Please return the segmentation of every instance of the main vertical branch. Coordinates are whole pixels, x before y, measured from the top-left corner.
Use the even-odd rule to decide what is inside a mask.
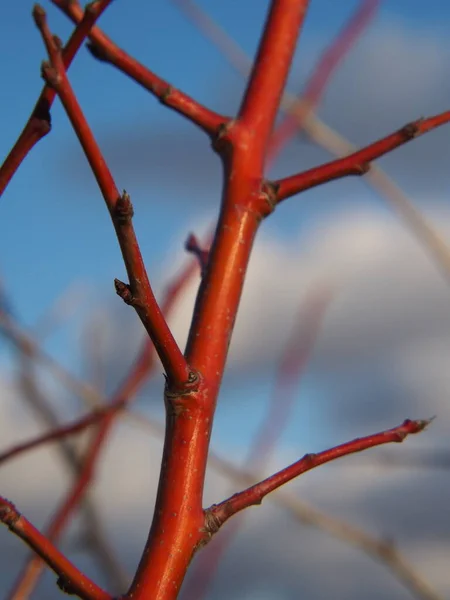
[[[253,71],[237,118],[218,128],[213,146],[223,160],[224,182],[221,209],[217,228],[197,300],[185,355],[188,363],[198,375],[198,389],[182,394],[171,394],[166,389],[166,436],[155,512],[148,540],[134,581],[126,597],[135,600],[172,600],[177,597],[188,566],[195,551],[209,540],[212,534],[202,506],[203,489],[212,423],[228,350],[255,235],[263,216],[270,212],[269,199],[263,187],[263,171],[268,142],[291,63],[299,30],[308,6],[307,0],[272,0]]]
[[[308,0],[279,0],[272,2],[264,35],[259,48],[250,79],[239,113],[239,120],[247,126],[258,140],[258,145],[266,151],[268,141],[280,103],[296,44],[299,30],[304,20],[309,2]]]

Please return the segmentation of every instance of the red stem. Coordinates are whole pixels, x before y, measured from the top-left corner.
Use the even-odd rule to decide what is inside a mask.
[[[269,410],[254,438],[243,469],[249,472],[260,473],[269,460],[286,425],[295,400],[299,381],[310,356],[331,295],[322,289],[306,299],[306,303],[301,305],[292,333],[288,340],[280,361],[277,371]],[[207,597],[208,590],[215,576],[223,555],[240,529],[242,519],[234,519],[220,535],[208,552],[203,552],[196,562],[187,585],[185,597],[200,600]]]
[[[104,407],[97,409],[69,424],[53,429],[47,433],[39,435],[32,439],[8,449],[0,455],[0,465],[8,460],[19,456],[25,452],[50,442],[56,441],[83,431],[89,427],[96,424],[105,418],[108,413],[118,412],[127,407],[131,400],[148,377],[155,365],[155,358],[154,347],[151,341],[146,339],[140,352],[129,373],[116,393]],[[198,268],[196,261],[192,259],[166,288],[161,306],[162,312],[167,320],[172,311],[176,301],[191,278]]]
[[[336,68],[341,65],[345,56],[354,45],[359,37],[363,33],[374,16],[382,0],[362,0],[358,6],[355,12],[331,44],[329,44],[319,60],[301,95],[302,109],[286,115],[275,131],[272,137],[269,152],[271,162],[275,161],[280,151],[301,128],[303,120],[317,107]]]
[[[239,118],[222,128],[215,145],[223,160],[225,176],[221,213],[207,266],[198,295],[186,351],[187,360],[193,369],[200,374],[200,383],[197,391],[185,396],[166,396],[167,420],[163,458],[154,517],[147,543],[136,576],[126,597],[135,600],[147,598],[170,600],[176,598],[194,552],[209,539],[202,507],[203,490],[210,434],[217,398],[253,241],[267,203],[266,195],[262,191],[263,164],[269,135],[272,128],[277,106],[291,62],[296,40],[307,2],[296,0],[273,0],[261,43],[256,66],[252,76]],[[269,49],[278,68],[262,69],[262,63],[267,62]]]
[[[56,542],[80,503],[94,476],[94,469],[97,462],[114,420],[115,414],[111,413],[106,415],[103,421],[99,424],[98,429],[94,434],[87,451],[81,472],[60,507],[52,518],[50,524],[41,539],[50,542]],[[37,584],[45,563],[40,559],[43,558],[47,562],[46,557],[39,554],[40,558],[33,555],[27,562],[17,578],[10,595],[8,596],[9,600],[20,600],[28,597]],[[62,570],[63,576],[67,575]]]
[[[116,292],[128,303],[133,305],[155,346],[169,380],[169,384],[176,390],[190,385],[195,379],[181,351],[176,343],[153,294],[132,223],[133,209],[129,196],[125,193],[120,194],[99,147],[84,116],[68,80],[60,51],[47,25],[44,10],[35,10],[35,18],[49,53],[50,63],[43,64],[43,75],[47,81],[57,92],[83,149],[100,188],[113,222],[130,283],[129,287],[116,279]]]
[[[55,92],[50,86],[45,85],[27,122],[21,134],[0,168],[0,196],[2,195],[8,184],[24,159],[37,142],[50,132],[51,126],[50,110],[55,97]],[[80,18],[68,42],[62,51],[63,64],[67,70],[75,56],[94,24],[113,0],[98,0],[90,3],[85,11],[81,10]]]
[[[102,410],[97,410],[70,426],[65,426],[18,448],[20,452],[42,444],[47,441],[59,439],[64,436],[82,430],[88,426],[102,421],[94,434],[78,479],[60,507],[53,516],[45,535],[49,540],[56,542],[85,494],[94,475],[94,470],[104,444],[108,438],[108,434],[119,411],[127,405],[147,378],[155,364],[155,352],[150,340],[146,340],[138,358],[125,380],[111,400],[109,405]],[[33,556],[27,563],[17,579],[10,600],[18,600],[34,588],[43,569],[43,563]],[[162,310],[167,318],[170,314],[177,299],[197,268],[196,261],[191,261],[167,287],[162,305]],[[9,457],[15,453],[11,452]]]
[[[112,600],[112,597],[100,588],[81,572],[52,544],[50,540],[39,532],[24,516],[19,513],[13,504],[0,496],[0,521],[7,525],[11,531],[24,540],[26,544],[38,554],[59,577],[58,584],[63,590],[76,595],[84,600]],[[28,592],[24,590],[24,594],[16,598],[28,598]]]
[[[346,157],[332,161],[298,174],[273,182],[277,200],[275,201],[280,202],[300,192],[349,175],[361,175],[367,172],[370,166],[370,162],[386,154],[417,137],[434,129],[450,121],[450,110],[437,115],[410,123],[399,130],[381,139]]]
[[[408,435],[421,432],[430,422],[430,420],[411,420],[407,419],[399,426],[368,436],[353,440],[317,454],[308,454],[298,461],[257,484],[250,487],[243,491],[236,494],[217,505],[213,505],[208,511],[218,528],[231,517],[242,510],[250,506],[260,504],[265,496],[304,473],[318,466],[345,456],[388,443],[401,443]]]
[[[176,89],[166,81],[159,77],[120,48],[97,27],[93,27],[89,35],[91,42],[90,50],[95,57],[104,62],[110,63],[146,89],[165,105],[188,119],[211,136],[215,135],[219,126],[226,122],[227,118],[209,109],[182,92]],[[69,2],[62,0],[51,0],[53,4],[60,8],[75,24],[82,20],[83,10],[77,0]]]
[[[259,141],[266,150],[278,110],[295,49],[299,32],[305,18],[309,0],[278,0],[272,2],[265,29],[265,33],[261,41],[250,78],[248,86],[243,99],[238,118],[252,133]],[[264,111],[255,110],[256,106],[264,106]]]

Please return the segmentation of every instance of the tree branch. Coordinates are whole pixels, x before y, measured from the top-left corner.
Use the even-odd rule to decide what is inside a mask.
[[[260,482],[218,504],[211,507],[206,511],[213,521],[216,530],[231,517],[242,510],[256,504],[260,504],[265,496],[302,474],[316,467],[339,458],[387,443],[401,443],[408,435],[420,432],[429,424],[431,420],[418,420],[414,421],[406,419],[401,425],[385,431],[348,442],[317,454],[308,454],[298,461]]]
[[[84,600],[112,600],[111,596],[105,592],[80,571],[44,536],[22,515],[17,511],[13,504],[4,498],[0,497],[0,521],[6,525],[12,532],[25,541],[27,545],[37,553],[40,557],[58,576],[58,586],[68,593],[77,595]]]
[[[397,131],[347,156],[313,168],[298,174],[272,182],[276,193],[276,199],[278,203],[300,192],[349,175],[363,175],[370,169],[370,162],[388,153],[402,145],[450,121],[450,110],[432,117],[418,120],[408,124]]]
[[[287,114],[277,127],[271,139],[269,152],[271,163],[275,160],[279,153],[293,135],[301,129],[302,124],[315,109],[320,102],[323,95],[335,70],[341,65],[346,55],[354,46],[360,36],[367,28],[379,8],[381,0],[363,0],[358,4],[354,13],[334,39],[326,48],[317,63],[301,94],[302,100],[301,104],[294,102]]]
[[[0,196],[2,195],[9,182],[26,156],[37,142],[50,132],[51,126],[50,110],[55,97],[55,91],[46,84],[43,89],[29,118],[22,132],[0,168]],[[94,24],[113,0],[97,0],[87,5],[85,11],[81,10],[80,18],[68,42],[62,51],[62,58],[65,68],[68,69],[72,61]]]
[[[296,47],[297,39],[305,17],[309,2],[308,0],[274,0],[271,5],[258,51],[237,119],[247,126],[258,139],[263,148],[267,150],[267,143],[271,134],[275,118],[278,111],[281,98],[292,61],[292,57]]]
[[[450,252],[442,237],[417,209],[392,179],[387,176],[379,166],[373,164],[365,180],[396,210],[406,226],[430,254],[435,263],[444,274],[447,280],[450,278]],[[285,91],[282,98],[281,107],[284,111],[290,112],[297,117],[297,130],[302,128],[312,141],[329,152],[340,157],[348,155],[357,150],[351,143],[313,114],[312,109],[316,108],[302,98]],[[214,21],[191,0],[173,0],[194,22],[202,33],[216,45],[236,70],[246,77],[251,69],[251,61],[238,44]],[[324,56],[319,62],[319,68],[324,62]],[[369,4],[370,0],[362,0],[362,3]],[[340,47],[339,39],[333,43]],[[269,145],[269,159],[272,159],[271,151]],[[312,79],[306,85],[307,89],[312,83]],[[361,8],[360,17],[365,9]]]
[[[51,442],[57,441],[80,432],[100,422],[108,413],[120,411],[127,407],[133,397],[149,375],[154,367],[155,361],[154,346],[146,339],[139,354],[121,386],[110,400],[102,399],[101,394],[96,395],[104,401],[88,414],[83,416],[71,423],[52,428],[51,430],[34,438],[16,445],[0,453],[0,465],[8,460],[15,458],[26,452]],[[197,260],[192,260],[180,271],[166,287],[161,305],[161,309],[166,319],[169,317],[181,293],[197,270]],[[22,336],[14,340],[20,351],[25,354],[30,345],[29,339]],[[86,384],[70,379],[70,388],[80,393],[85,389]],[[19,333],[13,328],[8,334],[12,335]],[[33,346],[35,354],[39,351],[37,347]],[[0,318],[0,325],[6,322]]]
[[[189,367],[181,351],[176,343],[153,294],[132,223],[133,209],[129,195],[125,192],[120,194],[99,147],[82,112],[66,74],[59,45],[47,26],[45,11],[37,5],[34,10],[34,17],[48,51],[50,62],[43,64],[42,73],[48,84],[52,86],[59,96],[87,158],[99,186],[112,219],[130,282],[129,286],[119,280],[115,280],[116,290],[123,300],[134,307],[155,346],[168,378],[169,385],[176,389],[191,388],[195,383],[196,377]]]
[[[112,65],[135,81],[147,90],[163,104],[177,112],[195,124],[210,136],[214,136],[221,125],[229,119],[207,108],[159,77],[120,48],[97,27],[93,27],[89,35],[90,41],[88,47],[92,55],[99,60]],[[75,23],[79,23],[84,11],[77,0],[50,0],[58,8]]]

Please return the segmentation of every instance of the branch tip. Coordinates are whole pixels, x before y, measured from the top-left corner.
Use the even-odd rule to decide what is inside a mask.
[[[20,518],[21,516],[20,512],[16,508],[13,503],[5,498],[0,498],[0,521],[4,523],[10,530],[14,530],[15,526]]]
[[[39,4],[35,4],[33,7],[32,11],[32,15],[36,25],[39,29],[42,29],[46,21],[46,12],[44,8]]]
[[[190,233],[185,243],[185,248],[187,252],[193,254],[197,259],[199,263],[201,271],[202,277],[204,274],[207,266],[209,255],[209,250],[202,248],[195,234]]]

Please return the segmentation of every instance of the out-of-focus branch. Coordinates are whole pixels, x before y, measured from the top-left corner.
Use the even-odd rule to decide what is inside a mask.
[[[431,449],[421,448],[406,453],[396,454],[387,451],[381,452],[377,452],[375,456],[366,457],[358,464],[351,465],[354,468],[365,468],[369,465],[378,466],[382,468],[387,468],[426,469],[450,470],[450,448]]]
[[[382,564],[419,600],[444,600],[419,574],[415,568],[407,562],[395,545],[390,541],[377,538],[349,523],[326,514],[298,499],[296,495],[283,488],[267,496],[267,500],[285,510],[298,521],[304,525],[311,526],[361,551]],[[211,451],[210,458],[210,466],[217,472],[235,483],[251,486],[258,478],[256,473],[246,472]],[[232,520],[222,534],[233,524]]]
[[[28,153],[38,141],[48,134],[51,128],[51,121],[50,110],[55,97],[55,92],[50,86],[45,85],[40,95],[28,121],[15,144],[0,168],[0,196],[2,195],[9,182]],[[88,4],[82,14],[69,40],[62,51],[62,58],[65,68],[68,69],[77,52],[89,33],[94,24],[109,5],[112,0],[96,0]]]
[[[437,267],[448,281],[450,281],[450,248],[440,234],[414,205],[400,188],[377,164],[373,164],[364,179],[394,210],[407,228],[429,254]],[[321,121],[315,116],[311,116],[303,125],[304,130],[311,140],[334,155],[344,157],[357,151],[356,147],[338,133]]]
[[[287,77],[296,45],[298,36],[303,24],[310,0],[298,0],[294,2],[279,0],[271,3],[264,30],[238,115],[237,119],[251,129],[253,136],[257,137],[262,147],[266,148],[279,107],[280,100],[284,90]]]
[[[81,419],[71,426],[63,426],[18,447],[9,452],[9,458],[22,452],[52,439],[65,439],[68,434],[83,430],[89,425],[98,424],[92,435],[87,452],[79,470],[78,476],[68,494],[53,516],[46,532],[48,539],[54,542],[58,539],[66,525],[86,493],[94,474],[94,470],[104,444],[120,410],[127,406],[140,387],[148,377],[155,364],[156,354],[150,340],[146,340],[137,359],[117,392],[111,399],[108,404]],[[8,600],[24,600],[34,588],[43,569],[43,563],[37,557],[31,557],[18,577],[10,596]],[[184,288],[197,270],[196,260],[191,260],[175,277],[166,288],[162,305],[163,314],[168,317]],[[37,345],[33,342],[33,347],[38,355]],[[27,351],[28,345],[25,345],[24,352],[27,357]],[[5,317],[7,324],[12,320]],[[143,423],[140,416],[138,421]]]
[[[380,167],[374,164],[365,176],[365,181],[398,213],[404,224],[412,233],[430,255],[447,280],[450,280],[450,249],[437,231],[413,204],[399,187]],[[300,97],[285,91],[282,98],[281,107],[283,111],[299,116],[298,125],[290,131],[292,135],[301,129],[312,141],[332,154],[339,157],[344,157],[357,151],[356,147],[343,136],[319,119],[313,112],[311,107]],[[251,69],[252,62],[239,45],[228,34],[191,0],[174,0],[194,22],[200,32],[222,51],[224,56],[236,70],[246,77]]]
[[[108,413],[92,434],[89,445],[84,457],[78,476],[74,481],[66,496],[52,517],[50,523],[42,537],[49,543],[56,543],[70,519],[74,514],[82,500],[94,477],[96,464],[106,441],[116,413]],[[9,600],[26,600],[35,588],[44,568],[44,562],[40,559],[43,557],[39,554],[30,557],[19,574],[9,596]]]
[[[307,296],[306,300],[300,306],[293,329],[282,355],[277,369],[274,387],[268,411],[251,444],[245,464],[244,470],[256,473],[262,472],[264,466],[270,460],[287,423],[295,402],[299,381],[313,349],[316,338],[331,298],[330,291],[320,286]],[[207,597],[208,589],[214,578],[223,555],[239,530],[244,513],[240,519],[235,519],[221,533],[216,542],[208,551],[201,554],[193,567],[193,572],[185,587],[185,597],[200,600]]]
[[[67,593],[76,595],[84,600],[112,600],[111,596],[105,592],[80,571],[44,536],[22,515],[17,511],[13,504],[0,496],[0,521],[6,525],[12,532],[25,541],[58,576],[58,586]],[[22,600],[27,597],[23,595],[16,598]]]
[[[114,397],[108,400],[97,389],[74,377],[40,347],[35,340],[19,327],[8,314],[0,310],[0,326],[7,337],[22,354],[40,362],[49,368],[51,373],[65,385],[70,390],[84,400],[89,407],[94,407],[94,410],[71,423],[52,427],[47,433],[41,434],[32,439],[9,448],[0,454],[0,464],[21,454],[49,442],[59,440],[83,431],[90,426],[97,424],[110,412],[118,412],[124,409],[150,374],[154,366],[155,359],[154,348],[149,340],[145,340],[137,358],[119,390]],[[176,303],[185,288],[192,279],[198,268],[195,260],[190,260],[174,277],[166,286],[161,303],[162,312],[167,319],[173,310]],[[128,412],[124,414],[136,424],[143,425],[145,420],[142,415]]]
[[[85,542],[86,548],[98,562],[100,567],[103,571],[106,579],[111,582],[112,589],[119,593],[125,589],[129,582],[129,578],[108,541],[102,526],[101,520],[92,497],[87,493],[81,504],[85,534],[82,541]],[[23,354],[18,357],[20,366],[19,375],[19,387],[23,392],[22,396],[29,406],[46,425],[49,429],[57,429],[59,425],[58,417],[46,397],[42,394],[37,382],[34,369],[35,365],[27,354]],[[65,438],[60,438],[58,446],[61,457],[72,472],[76,479],[82,470],[83,462],[71,443]]]
[[[355,12],[330,44],[326,48],[317,62],[311,75],[301,93],[302,101],[301,105],[297,104],[290,110],[276,129],[272,137],[269,154],[271,162],[275,161],[279,153],[291,138],[293,130],[301,129],[303,123],[314,111],[320,102],[334,72],[343,62],[347,54],[351,50],[362,33],[366,31],[380,6],[381,0],[361,0]],[[192,5],[192,2],[184,0],[176,0],[179,5]]]

